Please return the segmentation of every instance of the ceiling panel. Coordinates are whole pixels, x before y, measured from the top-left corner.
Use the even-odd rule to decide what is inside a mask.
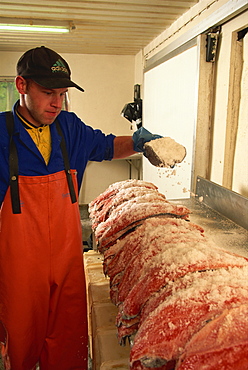
[[[24,32],[26,33],[0,31],[0,50],[9,51],[22,51],[37,46],[44,45],[52,48],[61,53],[105,54],[126,55],[134,55],[168,27],[178,18],[190,8],[198,2],[198,0],[187,1],[139,0],[93,0],[89,1],[75,0],[41,0],[8,0],[4,1],[0,0],[0,23],[21,23],[43,25],[47,24],[64,25],[72,28],[68,34],[47,34]]]

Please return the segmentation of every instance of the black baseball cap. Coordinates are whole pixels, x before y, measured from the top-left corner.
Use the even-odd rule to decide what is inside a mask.
[[[69,66],[65,60],[58,54],[54,51],[44,46],[40,46],[29,50],[22,55],[17,64],[17,75],[21,76],[25,78],[29,78],[33,80],[40,85],[46,88],[51,89],[70,87],[74,87],[83,92],[85,90],[75,83],[70,79],[71,73]]]

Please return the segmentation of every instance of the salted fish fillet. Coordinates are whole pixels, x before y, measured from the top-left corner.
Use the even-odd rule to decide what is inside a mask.
[[[208,275],[206,279],[202,278],[194,283],[190,286],[177,291],[148,315],[139,328],[134,340],[134,344],[131,350],[130,359],[131,365],[138,361],[148,367],[161,366],[174,359],[178,359],[183,352],[186,345],[194,335],[210,321],[221,315],[224,310],[233,308],[248,303],[248,288],[244,273],[244,269],[240,269],[238,276],[233,273],[216,275],[211,278]]]
[[[93,226],[94,230],[100,222],[104,222],[111,214],[115,209],[123,203],[137,197],[148,194],[160,194],[165,200],[165,196],[159,193],[157,189],[148,188],[144,186],[133,186],[128,188],[124,187],[117,191],[108,198],[101,203],[100,209],[91,212],[90,217],[92,221]]]
[[[98,218],[103,214],[103,216],[104,216],[104,208],[103,206],[102,211],[98,212],[98,216],[97,217],[93,223],[93,227],[96,231],[96,235],[98,236],[100,227],[97,227],[102,224],[103,224],[104,227],[105,223],[107,223],[109,219],[114,220],[115,218],[120,216],[123,212],[127,212],[129,208],[130,208],[135,204],[145,203],[150,202],[155,203],[159,202],[163,202],[170,203],[165,199],[164,195],[158,192],[154,191],[149,191],[141,195],[141,194],[126,200],[127,201],[120,202],[117,206],[112,209],[111,213],[108,217],[104,217],[105,219],[101,220],[101,222],[98,222]]]
[[[124,335],[133,335],[132,329],[136,331],[138,326],[142,324],[146,319],[149,315],[152,312],[176,292],[180,290],[189,288],[193,285],[201,284],[201,279],[218,279],[220,276],[227,281],[237,277],[242,273],[245,275],[248,271],[248,267],[241,268],[237,267],[232,268],[212,270],[210,270],[199,272],[189,273],[182,277],[170,282],[152,295],[149,298],[143,307],[139,315],[133,318],[123,318],[122,313],[122,305],[119,306],[119,311],[116,317],[116,324],[118,328],[118,339],[121,344],[125,339]]]
[[[108,198],[109,194],[112,190],[116,190],[119,191],[124,188],[129,188],[133,186],[140,186],[154,189],[158,189],[156,185],[150,182],[134,179],[128,179],[130,180],[125,180],[117,182],[110,184],[108,188],[102,193],[97,196],[94,200],[89,203],[89,209],[93,209],[94,205],[102,201],[103,200]]]
[[[139,226],[140,228],[140,224],[137,228],[126,235],[123,238],[116,240],[114,244],[104,251],[103,269],[104,273],[104,274],[108,276],[108,272],[109,266],[111,266],[116,256],[118,259],[119,252],[121,255],[124,250],[125,252],[125,247],[129,242],[130,238],[134,238],[136,235],[136,231]],[[135,250],[136,247],[136,243],[133,246]]]
[[[144,220],[142,224],[131,233],[127,234],[122,240],[117,240],[109,249],[104,252],[104,258],[107,265],[109,264],[111,260],[115,257],[120,260],[130,253],[133,255],[136,245],[140,239],[149,238],[151,241],[153,238],[152,234],[155,234],[155,239],[159,232],[158,227],[169,224],[178,226],[179,227],[183,227],[187,230],[192,230],[194,233],[196,228],[203,236],[205,230],[200,226],[190,222],[183,219],[171,218],[161,216],[159,217],[155,217]],[[118,261],[114,262],[118,264]],[[128,255],[128,260],[130,259]],[[155,227],[156,231],[154,232]]]
[[[248,370],[248,304],[244,304],[237,307],[226,310],[219,316],[208,323],[202,329],[196,333],[186,345],[183,353],[180,357],[175,370],[196,370],[200,369],[213,370],[224,370],[231,369]]]
[[[117,240],[116,241],[115,243],[103,252],[104,257],[103,262],[103,270],[105,275],[107,275],[108,267],[108,266],[111,262],[115,256],[115,255],[119,253],[120,249],[121,251],[123,247],[126,243],[126,240],[130,234],[132,234],[136,231],[133,231],[121,239]]]
[[[100,239],[97,243],[97,247],[100,252],[104,254],[108,249],[114,245],[117,241],[121,240],[134,231],[144,222],[144,220],[150,217],[156,217],[153,215],[151,215],[141,220],[134,221],[133,223],[129,224],[123,229],[120,230],[120,231],[106,239]],[[156,215],[160,217],[160,214]],[[164,217],[169,217],[168,215]]]
[[[144,276],[141,277],[131,290],[127,285],[123,285],[122,290],[119,286],[119,302],[123,302],[122,308],[124,317],[133,317],[139,314],[142,307],[152,294],[156,292],[170,281],[183,276],[190,272],[231,267],[239,267],[248,266],[248,262],[245,257],[239,256],[216,247],[210,240],[204,238],[204,241],[199,242],[168,244],[167,250],[162,253],[151,258],[147,263]],[[133,266],[134,270],[137,267]]]
[[[246,342],[223,349],[205,353],[201,355],[194,355],[190,358],[185,360],[185,363],[183,367],[178,368],[178,370],[197,370],[201,369],[208,370],[248,370],[248,340]]]
[[[132,323],[134,324],[129,326],[122,325],[117,328],[117,337],[118,341],[121,346],[125,346],[128,338],[128,341],[131,342],[131,338],[137,333],[139,326],[139,322],[137,319],[136,322]]]
[[[142,250],[138,254],[131,258],[126,268],[122,272],[114,274],[113,275],[109,274],[110,278],[110,295],[111,299],[114,304],[118,305],[125,300],[125,298],[142,277],[148,273],[149,275],[150,265],[150,261],[154,259],[156,255],[158,256],[173,245],[177,244],[181,244],[185,245],[186,242],[200,242],[204,237],[199,234],[194,235],[191,231],[187,233],[180,233],[170,234],[168,233],[160,234],[157,239],[150,244],[146,244]]]
[[[120,304],[118,313],[116,317],[116,325],[118,328],[118,339],[121,344],[125,339],[122,335],[133,335],[132,328],[136,330],[135,325],[141,325],[149,315],[152,312],[161,304],[164,302],[176,292],[182,289],[185,289],[189,287],[203,277],[205,279],[209,276],[210,278],[217,275],[223,274],[228,274],[227,269],[222,269],[218,270],[211,270],[189,273],[182,277],[177,278],[175,281],[170,281],[158,291],[152,294],[142,308],[140,314],[134,317],[123,317],[123,304]],[[236,272],[237,268],[234,268],[234,276]],[[125,332],[125,328],[129,328]]]
[[[126,180],[114,183],[109,186],[106,190],[93,200],[89,203],[89,209],[90,215],[93,214],[99,210],[105,204],[106,200],[118,193],[121,189],[130,188],[133,186],[140,186],[149,188],[154,190],[158,189],[157,186],[152,183],[141,180],[131,179],[130,180]]]
[[[132,186],[134,187],[121,189],[116,195],[108,199],[105,203],[102,208],[97,214],[94,220],[94,224],[106,221],[107,219],[116,208],[126,202],[132,199],[136,200],[135,199],[141,196],[152,195],[156,196],[158,195],[158,193],[161,198],[166,199],[165,194],[164,196],[161,192],[160,194],[157,189],[151,189],[146,187],[134,186]]]
[[[116,195],[118,191],[118,189],[112,188],[108,188],[108,189],[103,192],[105,193],[101,193],[94,201],[90,202],[88,206],[89,216],[93,220],[96,215],[102,208],[107,200]]]
[[[199,228],[196,225],[181,219],[157,217],[148,219],[132,233],[126,237],[126,241],[111,260],[106,268],[106,272],[110,278],[127,269],[131,270],[125,275],[130,276],[130,280],[132,281],[133,266],[133,260],[136,258],[141,258],[143,264],[143,260],[150,257],[145,255],[151,253],[154,255],[160,252],[164,249],[164,245],[173,241],[182,241],[201,240],[203,236],[203,229]],[[153,241],[157,239],[156,243],[155,250],[152,253]]]
[[[100,244],[102,248],[109,243],[118,239],[118,232],[123,231],[136,223],[149,217],[153,217],[156,215],[168,215],[169,217],[188,218],[190,212],[187,207],[174,205],[168,202],[158,200],[158,202],[138,203],[134,203],[129,209],[129,207],[115,217],[110,217],[107,221],[100,224],[97,228],[95,232],[96,240]]]
[[[161,254],[176,244],[185,246],[185,243],[199,243],[205,238],[197,232],[188,231],[187,233],[172,233],[166,232],[166,227],[164,227],[164,233],[158,234],[157,238],[147,243],[142,244],[144,248],[141,247],[141,251],[130,260],[123,273],[111,275],[109,272],[110,280],[110,286],[114,285],[119,284],[118,291],[118,301],[122,302],[141,277],[149,273],[150,267],[150,263],[155,257],[159,258]],[[171,226],[167,228],[171,230]]]
[[[100,238],[105,231],[110,226],[117,220],[123,216],[121,215],[128,213],[133,207],[141,204],[144,203],[153,202],[151,203],[157,202],[161,202],[167,204],[171,204],[167,201],[166,201],[164,197],[159,194],[161,193],[150,194],[150,193],[145,196],[136,197],[127,201],[123,204],[121,204],[117,207],[114,210],[111,215],[105,222],[101,222],[97,227],[95,231],[96,237]]]

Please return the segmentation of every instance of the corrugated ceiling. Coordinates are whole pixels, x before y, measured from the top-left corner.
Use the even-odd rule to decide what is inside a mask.
[[[87,1],[77,0],[8,0],[4,1],[0,0],[0,23],[6,23],[47,24],[62,25],[75,27],[70,33],[61,35],[53,35],[0,31],[0,50],[9,51],[22,51],[37,46],[44,45],[52,48],[59,52],[96,54],[134,55],[168,27],[178,18],[190,8],[198,2],[198,0],[165,1],[161,0],[91,0]]]

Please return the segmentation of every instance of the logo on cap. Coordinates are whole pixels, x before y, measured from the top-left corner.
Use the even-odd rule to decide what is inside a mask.
[[[61,59],[58,59],[53,65],[51,68],[52,72],[63,72],[67,74],[69,74],[69,72],[65,65]]]

